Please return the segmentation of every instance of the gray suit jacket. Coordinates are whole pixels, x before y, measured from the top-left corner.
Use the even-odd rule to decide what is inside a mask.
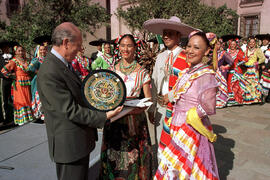
[[[46,57],[42,65],[39,70],[37,77],[37,87],[42,105],[42,110],[45,116],[45,121],[47,132],[50,156],[52,160],[58,163],[69,163],[80,159],[86,156],[94,149],[97,136],[97,132],[96,128],[100,128],[104,126],[106,119],[106,113],[102,112],[93,111],[87,108],[82,98],[81,91],[81,80],[53,54],[49,53]]]

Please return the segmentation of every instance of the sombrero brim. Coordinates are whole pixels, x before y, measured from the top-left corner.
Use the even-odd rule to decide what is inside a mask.
[[[98,46],[103,45],[101,44],[108,42],[104,40],[96,40],[94,41],[89,42],[89,45],[96,46]]]
[[[239,41],[242,37],[238,35],[225,35],[221,37],[224,43],[225,42],[226,42],[233,39],[239,39]]]
[[[149,42],[158,43],[157,39],[156,38],[152,38],[152,39],[146,41]]]
[[[259,34],[255,36],[257,39],[262,40],[266,39],[270,40],[270,34]]]
[[[43,35],[43,36],[36,37],[33,41],[37,44],[41,45],[42,44],[46,42],[49,44],[53,43],[52,42],[51,40],[51,36],[47,35]]]
[[[174,30],[179,32],[181,33],[181,37],[188,37],[188,36],[192,31],[197,30],[197,29],[183,23],[182,23],[171,21],[168,19],[151,19],[144,22],[143,27],[150,32],[161,35],[163,35],[163,31],[166,29]]]
[[[18,43],[13,41],[0,40],[0,48],[3,48],[4,46],[13,47],[17,45],[18,45]]]

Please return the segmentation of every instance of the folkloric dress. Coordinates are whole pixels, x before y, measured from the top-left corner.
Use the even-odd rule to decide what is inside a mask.
[[[36,80],[37,76],[36,73],[35,75],[31,82],[31,86],[32,100],[32,106],[33,116],[37,119],[41,118],[40,119],[44,120],[44,115],[41,111],[41,102],[39,98],[39,95],[37,89],[37,84]],[[27,71],[29,71],[35,73],[37,72],[35,71],[38,71],[42,63],[43,63],[44,57],[39,57],[37,58],[33,58],[29,66],[28,67]]]
[[[94,60],[92,64],[92,68],[93,70],[100,69],[113,69],[115,64],[115,61],[112,56],[105,53],[102,54],[102,55],[98,57],[95,61]]]
[[[217,102],[216,103],[216,107],[218,108],[222,108],[226,106],[228,99],[228,94],[227,81],[227,77],[228,69],[221,70],[221,66],[225,66],[227,65],[232,66],[233,62],[233,59],[225,52],[227,51],[221,51],[219,52],[218,53],[218,68],[216,72],[216,79],[218,80],[219,84],[218,90],[216,98]]]
[[[260,48],[255,48],[252,50],[249,49],[249,47],[246,51],[246,56],[248,59],[248,60],[245,64],[246,68],[247,66],[247,71],[245,72],[243,76],[246,81],[248,82],[246,92],[245,90],[244,97],[244,104],[249,104],[254,103],[261,102],[262,88],[259,82],[259,76],[258,69],[258,65],[265,62],[265,57],[263,53]]]
[[[262,46],[260,47],[261,51],[265,54],[265,53],[268,49],[268,46],[270,45],[265,45],[267,46]]]
[[[31,81],[30,77],[25,68],[16,58],[11,59],[8,64],[4,66],[4,67],[1,71],[4,76],[8,78],[9,77],[10,77],[12,72],[15,72],[16,80],[15,79],[15,84],[13,84],[13,93],[14,101],[13,99],[14,107],[14,120],[15,124],[22,125],[25,123],[33,120],[31,109],[31,94],[30,89]]]
[[[170,121],[170,133],[171,139],[167,146],[163,150],[160,155],[161,159],[159,166],[154,179],[160,180],[175,179],[199,179],[197,180],[205,179],[218,180],[219,178],[217,166],[214,151],[213,144],[209,142],[207,137],[202,135],[186,122],[187,114],[191,109],[196,108],[196,113],[202,121],[203,125],[208,131],[212,132],[212,127],[208,117],[208,115],[215,114],[216,102],[216,93],[218,85],[214,71],[210,69],[208,65],[199,64],[194,67],[186,70],[179,74],[179,78],[173,89],[175,101],[174,113]]]
[[[91,60],[88,58],[84,56],[78,56],[78,54],[72,62],[72,66],[74,70],[76,73],[77,74],[78,74],[81,79],[81,80],[85,80],[83,79],[88,75],[91,70]]]
[[[151,149],[150,136],[148,130],[147,121],[145,113],[134,115],[127,115],[119,119],[112,123],[105,125],[103,132],[103,142],[101,156],[101,171],[100,178],[105,180],[124,179],[132,179],[148,180],[152,179],[152,162]],[[127,90],[127,98],[138,98],[142,89],[144,84],[150,83],[150,77],[146,69],[142,68],[137,72],[133,72],[127,76],[120,71],[116,70],[116,73],[124,80]]]
[[[263,70],[260,82],[262,86],[263,90],[263,95],[267,96],[269,92],[270,86],[270,73],[268,71],[270,68],[270,50],[269,48],[266,52],[265,50],[265,55],[266,59],[265,61],[266,67],[264,71]]]
[[[243,104],[243,95],[246,88],[246,83],[247,83],[243,77],[243,72],[240,66],[241,66],[241,64],[245,63],[247,59],[246,60],[245,55],[242,51],[242,50],[239,49],[233,52],[231,50],[227,51],[234,61],[233,60],[233,64],[229,69],[227,81],[228,93],[229,98],[227,102],[227,106],[229,106]]]

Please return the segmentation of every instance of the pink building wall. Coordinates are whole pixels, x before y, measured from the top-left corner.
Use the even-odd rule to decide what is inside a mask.
[[[266,33],[270,33],[270,0],[263,0],[263,3],[253,3],[246,5],[241,6],[240,4],[240,0],[237,1],[239,1],[239,5],[237,10],[237,14],[238,14],[241,16],[247,16],[254,15],[258,15],[260,21],[259,26],[259,33],[262,34]],[[238,27],[238,32],[240,32],[240,25]],[[239,17],[239,22],[240,22],[240,18]]]
[[[218,7],[223,6],[225,3],[229,9],[230,8],[234,10],[237,10],[238,4],[238,0],[201,0],[201,3],[209,6]]]
[[[115,13],[117,12],[117,8],[122,7],[125,9],[126,8],[130,5],[129,4],[127,0],[111,0],[111,31],[111,35],[112,39],[114,39],[120,35],[127,33],[131,33],[131,30],[125,25],[125,21],[122,19],[117,17]]]
[[[5,21],[5,22],[9,23],[9,19],[7,13],[7,8],[9,1],[7,0],[1,0],[0,7],[0,17],[1,21]],[[23,5],[24,1],[25,0],[19,0],[20,4]]]

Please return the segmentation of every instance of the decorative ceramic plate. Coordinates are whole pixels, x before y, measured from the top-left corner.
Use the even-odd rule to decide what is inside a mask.
[[[96,110],[103,111],[109,111],[114,109],[119,106],[123,105],[124,102],[126,98],[126,89],[125,84],[121,77],[119,75],[112,71],[108,70],[97,70],[93,71],[84,79],[82,89],[83,96],[89,108]]]

